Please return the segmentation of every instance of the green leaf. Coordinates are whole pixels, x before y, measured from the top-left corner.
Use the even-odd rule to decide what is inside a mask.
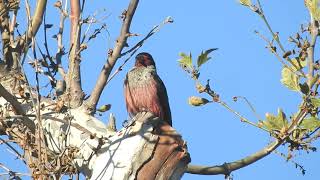
[[[278,124],[282,127],[287,127],[288,123],[288,119],[287,121],[286,116],[285,114],[280,107],[278,110],[278,119],[281,121],[279,123],[281,124]]]
[[[292,66],[292,70],[293,69],[297,71],[301,70],[302,68],[306,67],[307,63],[307,61],[306,60],[302,61],[297,58],[292,58],[294,59],[291,59],[292,64],[294,64],[294,66]]]
[[[301,122],[300,127],[304,128],[305,129],[306,129],[311,132],[315,130],[315,129],[320,127],[320,120],[318,118],[314,117],[310,117],[306,118]]]
[[[311,102],[314,107],[320,107],[320,99],[318,98],[311,98],[311,100],[310,98]]]
[[[294,91],[300,91],[299,82],[299,77],[289,69],[285,67],[284,67],[281,72],[282,76],[281,83],[290,89]]]
[[[198,68],[205,63],[210,59],[212,58],[207,56],[210,54],[208,53],[212,53],[211,52],[216,50],[219,48],[211,48],[213,49],[209,49],[204,52],[202,51],[200,55],[199,54],[197,62]]]
[[[191,53],[188,55],[187,55],[184,53],[179,53],[179,56],[182,58],[177,61],[179,62],[181,66],[186,66],[184,67],[192,68],[192,57]]]
[[[276,116],[272,114],[268,113],[266,113],[266,120],[262,121],[262,125],[267,129],[270,131],[274,131],[275,130],[280,131],[284,128],[288,127],[288,119],[287,121],[286,116],[280,107],[278,110],[278,115]]]
[[[251,4],[251,0],[239,0],[240,4],[246,6],[251,6],[252,2]]]

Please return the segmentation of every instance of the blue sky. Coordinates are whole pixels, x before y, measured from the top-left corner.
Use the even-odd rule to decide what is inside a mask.
[[[194,87],[194,82],[178,67],[179,52],[191,52],[195,58],[203,50],[211,48],[219,48],[219,50],[212,53],[212,59],[202,67],[200,78],[204,84],[210,78],[213,90],[220,94],[221,98],[252,121],[257,121],[246,104],[241,101],[236,103],[232,101],[232,96],[245,96],[254,106],[262,118],[266,112],[275,113],[280,106],[288,116],[297,110],[300,99],[299,94],[289,90],[280,84],[281,65],[277,60],[265,47],[265,42],[254,33],[255,29],[270,39],[270,34],[259,17],[248,9],[240,5],[236,0],[222,1],[203,0],[199,1],[145,1],[141,0],[132,24],[131,32],[141,34],[141,37],[131,37],[128,42],[131,47],[142,38],[155,25],[161,23],[168,15],[174,19],[174,23],[165,26],[156,34],[148,40],[140,50],[148,52],[152,54],[156,62],[159,74],[167,88],[173,119],[173,126],[182,134],[183,138],[187,141],[193,164],[210,165],[217,165],[240,159],[259,150],[268,144],[272,138],[267,133],[243,123],[239,119],[222,107],[217,104],[212,103],[203,107],[192,107],[187,104],[188,97],[198,95]],[[111,36],[104,32],[88,44],[88,50],[82,54],[82,71],[84,92],[90,93],[102,66],[105,62],[107,49],[113,47],[113,43],[118,35],[121,22],[118,17],[127,6],[128,1],[98,1],[88,0],[84,17],[98,10],[106,10],[100,17],[107,14],[108,18],[101,22],[106,23]],[[303,165],[306,170],[306,175],[302,176],[299,170],[295,168],[293,164],[276,154],[272,154],[256,163],[232,173],[235,179],[258,179],[262,180],[277,179],[305,180],[316,179],[320,176],[316,162],[320,161],[319,153],[296,152],[294,160]],[[308,13],[302,1],[278,0],[261,1],[266,15],[274,31],[280,32],[280,38],[286,47],[290,47],[287,40],[289,36],[295,34],[302,23],[307,23],[309,19]],[[131,59],[124,68],[110,83],[106,88],[99,104],[112,104],[111,112],[115,114],[119,124],[128,117],[125,107],[122,85],[125,74],[133,66],[133,59]],[[0,162],[5,162],[13,169],[21,169],[21,164],[11,156],[2,145],[0,153],[7,156],[0,156]],[[59,20],[55,9],[49,4],[47,15],[47,23],[56,24]],[[202,176],[185,174],[183,180],[199,179],[224,179],[224,176]],[[49,31],[49,37],[57,32],[57,24]],[[56,43],[52,41],[51,53],[56,52]],[[105,122],[108,113],[100,118]],[[43,39],[42,31],[40,31],[38,39]],[[100,25],[98,24],[91,28],[91,32]],[[124,59],[120,59],[116,66],[122,63]],[[286,148],[280,148],[279,151],[286,152]]]

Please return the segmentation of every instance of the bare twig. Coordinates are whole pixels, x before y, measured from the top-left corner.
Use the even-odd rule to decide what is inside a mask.
[[[35,65],[36,86],[36,88],[37,98],[36,96],[37,104],[38,105],[33,107],[36,108],[36,118],[38,122],[37,127],[37,136],[37,144],[38,150],[37,155],[38,153],[39,164],[40,162],[38,169],[39,167],[40,172],[43,172],[43,167],[42,163],[43,157],[42,159],[43,154],[42,149],[43,144],[42,140],[44,139],[43,132],[41,117],[40,110],[40,101],[41,95],[40,97],[39,74],[39,69],[38,62],[35,47],[36,42],[34,36],[32,39],[32,48],[34,57]]]
[[[280,41],[278,34],[274,33],[274,32],[271,27],[266,18],[260,2],[260,0],[257,0],[258,6],[258,7],[260,11],[257,11],[260,13],[258,13],[263,20],[271,34],[273,38],[274,39],[275,39],[279,46],[282,51],[285,52],[285,50],[281,42]]]
[[[166,20],[161,23],[162,24],[157,25],[151,29],[149,33],[141,40],[135,45],[130,49],[120,55],[120,57],[127,55],[129,53],[131,53],[129,57],[127,57],[124,61],[110,77],[107,82],[106,85],[121,71],[124,66],[131,58],[142,46],[146,40],[152,36],[154,34],[160,30],[163,26],[164,25],[168,23],[172,23],[174,21],[170,18],[172,17],[167,17]]]
[[[119,57],[121,57],[121,52],[124,47],[125,47],[128,36],[131,23],[133,17],[136,9],[139,2],[139,0],[131,0],[129,4],[128,8],[125,13],[125,15],[121,29],[120,34],[120,35],[117,40],[116,44],[114,48],[110,54],[105,65],[104,65],[93,90],[90,97],[86,102],[86,108],[89,113],[91,113],[95,111],[96,107],[97,104],[111,72]]]
[[[244,117],[238,112],[234,110],[227,105],[228,104],[222,101],[218,101],[219,105],[220,104],[228,110],[240,118],[241,122],[244,122],[258,128],[263,130],[267,132],[269,132],[269,130],[265,128],[260,126],[257,124],[250,121],[246,118]]]
[[[280,56],[276,51],[273,46],[272,42],[270,41],[264,36],[258,32],[256,31],[255,33],[259,36],[265,41],[269,44],[268,45],[267,48],[271,51],[272,55],[273,53],[279,61],[283,66],[284,67],[288,68],[292,73],[296,73],[295,70],[292,69],[292,67],[288,66],[288,64],[283,61],[282,57],[280,57]],[[294,66],[297,70],[298,68],[300,73],[303,77],[306,77],[305,73],[294,65]],[[291,62],[290,60],[289,62]]]
[[[257,0],[258,6],[258,10],[255,8],[250,8],[255,12],[261,17],[263,21],[266,25],[268,29],[272,36],[272,39],[275,40],[283,53],[286,52],[286,51],[280,40],[278,33],[274,33],[274,32],[271,27],[268,21],[267,20],[263,10],[262,6],[260,2],[260,0]],[[298,68],[296,64],[293,63],[289,57],[285,58],[288,62],[300,72],[303,77],[307,77],[306,76],[302,70]],[[277,54],[273,48],[272,51],[274,51],[273,54],[277,55]],[[280,58],[278,57],[277,57],[278,59]],[[270,42],[269,44],[271,44]],[[271,45],[270,47],[272,47]]]
[[[247,104],[251,110],[258,120],[261,120],[262,119],[253,106],[247,98],[243,96],[235,96],[235,98],[239,99],[239,98],[244,100]]]
[[[173,20],[170,16],[166,18],[162,23],[155,26],[151,29],[147,35],[134,46],[130,49],[123,53],[122,53],[120,57],[121,57],[131,52],[140,48],[146,40],[150,38],[151,36],[160,31],[160,30],[165,24],[172,23],[173,21]]]
[[[0,144],[3,143],[7,145],[9,149],[10,149],[17,155],[20,160],[22,160],[26,165],[26,162],[23,157],[16,149],[3,139],[1,137],[0,140]]]
[[[15,172],[11,170],[3,164],[1,163],[0,162],[0,167],[6,171],[8,172],[6,173],[0,173],[0,177],[1,176],[9,175],[10,176],[10,180],[11,179],[21,180],[20,176],[31,176],[25,173],[21,173]]]

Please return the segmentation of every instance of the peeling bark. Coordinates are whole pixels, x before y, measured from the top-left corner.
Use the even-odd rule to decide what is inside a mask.
[[[173,173],[175,172],[182,172],[186,169],[185,165],[184,167],[176,166],[180,163],[188,164],[191,160],[189,155],[187,151],[186,145],[179,134],[169,125],[166,123],[161,123],[155,130],[156,134],[158,134],[159,138],[156,146],[154,149],[153,155],[150,158],[142,167],[140,171],[138,172],[137,179],[180,179],[182,175],[178,176],[176,175],[180,173]]]
[[[65,173],[75,172],[74,168],[90,179],[180,179],[184,173],[190,160],[186,145],[182,138],[172,127],[148,112],[142,112],[137,114],[127,126],[116,132],[98,119],[92,116],[87,114],[85,108],[66,109],[62,112],[55,112],[57,102],[50,99],[41,98],[41,119],[45,140],[46,147],[40,152],[47,152],[47,156],[48,161],[57,167],[63,169]],[[13,111],[11,107],[16,106],[1,96],[0,101],[2,116],[0,119],[0,131],[8,136],[22,148],[25,152],[22,158],[25,160],[27,165],[33,165],[37,156],[38,150],[35,138],[38,131],[36,118],[34,109],[30,100],[24,100],[20,97],[15,103],[19,103],[23,111]],[[27,117],[34,123],[34,127],[28,127],[22,117]],[[38,167],[29,166],[34,175],[40,173]],[[56,173],[54,169],[46,168],[44,173]],[[14,93],[12,97],[19,97],[19,95]],[[39,178],[42,176],[33,176]],[[44,157],[43,153],[40,157]]]

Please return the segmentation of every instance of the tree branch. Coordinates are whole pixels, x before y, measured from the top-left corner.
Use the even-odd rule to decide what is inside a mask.
[[[36,2],[38,2],[36,6],[35,13],[34,11],[34,16],[32,18],[32,27],[28,32],[28,42],[30,41],[31,43],[31,37],[34,37],[38,31],[43,19],[43,16],[46,9],[47,0],[39,0]]]
[[[265,157],[275,150],[282,144],[286,141],[286,140],[293,132],[296,128],[304,119],[308,113],[308,109],[303,107],[302,107],[298,114],[297,114],[296,118],[293,119],[287,131],[284,136],[280,137],[277,137],[276,141],[267,146],[261,150],[255,153],[237,161],[232,162],[223,164],[224,165],[212,166],[204,166],[192,165],[188,165],[187,172],[186,170],[187,173],[205,175],[217,175],[219,174],[230,175],[231,172],[239,169],[249,165]]]
[[[14,96],[5,89],[2,85],[1,83],[0,86],[0,96],[2,97],[10,103],[13,107],[17,114],[18,113],[20,115],[24,115],[26,114],[21,105],[17,100],[15,96]]]
[[[102,69],[95,86],[92,92],[90,97],[87,101],[86,103],[86,107],[85,107],[89,113],[91,113],[95,111],[97,103],[98,103],[100,97],[109,77],[112,70],[118,59],[121,55],[121,50],[125,47],[128,36],[130,32],[129,31],[132,19],[134,15],[136,9],[139,2],[139,0],[131,0],[129,4],[128,8],[125,14],[124,20],[121,28],[120,35],[118,38],[115,46],[108,58]]]
[[[4,98],[5,100],[11,104],[13,108],[16,113],[17,114],[22,115],[22,117],[24,124],[25,125],[32,131],[36,130],[35,129],[35,126],[33,121],[28,118],[27,119],[26,112],[21,105],[20,102],[17,101],[17,98],[10,93],[0,84],[0,96]]]
[[[65,9],[62,8],[62,4],[58,4],[57,8],[59,9],[60,13],[59,31],[57,34],[57,41],[58,49],[56,55],[55,54],[57,68],[64,81],[66,80],[66,74],[62,66],[62,60],[61,60],[63,55],[65,54],[64,49],[63,41],[62,41],[64,29],[64,24],[67,14],[66,10],[67,4],[67,2],[65,2]],[[60,0],[59,2],[61,3]]]
[[[32,19],[32,25],[30,29],[19,39],[19,44],[18,42],[17,49],[19,50],[18,54],[20,55],[27,52],[29,48],[28,46],[31,42],[33,36],[34,37],[38,31],[43,19],[43,16],[46,9],[47,1],[48,0],[38,0],[37,3],[33,18]],[[17,60],[18,62],[18,58],[17,56],[14,60],[15,65],[13,66],[16,67],[18,66]],[[22,65],[24,62],[25,58],[24,58],[21,63]]]
[[[311,28],[310,33],[311,37],[310,46],[307,51],[308,55],[308,65],[309,71],[307,75],[307,80],[309,88],[311,89],[314,84],[312,84],[314,77],[314,59],[315,55],[314,51],[316,42],[318,35],[319,29],[318,31],[318,26],[315,24],[319,22],[316,22],[312,17],[311,21],[310,30]]]
[[[10,48],[10,34],[9,15],[9,10],[7,6],[4,1],[1,1],[0,4],[0,11],[2,12],[0,17],[0,26],[2,45],[2,49],[4,60],[4,61],[7,65],[11,66],[13,62],[13,59]]]
[[[213,166],[206,166],[190,165],[189,164],[186,172],[189,173],[193,174],[210,175],[216,175],[220,174],[229,175],[231,172],[244,167],[253,163],[267,156],[279,146],[283,143],[283,139],[282,141],[278,141],[274,142],[261,150],[240,160],[228,163],[224,163],[223,165]]]
[[[81,27],[80,22],[80,15],[81,11],[80,6],[80,0],[72,0],[70,1],[71,5],[71,12],[70,16],[71,22],[70,41],[71,43],[70,48],[69,65],[67,83],[67,91],[68,101],[71,108],[75,108],[80,106],[82,103],[84,95],[81,85],[80,61],[80,55],[78,51],[79,50],[80,42]]]

